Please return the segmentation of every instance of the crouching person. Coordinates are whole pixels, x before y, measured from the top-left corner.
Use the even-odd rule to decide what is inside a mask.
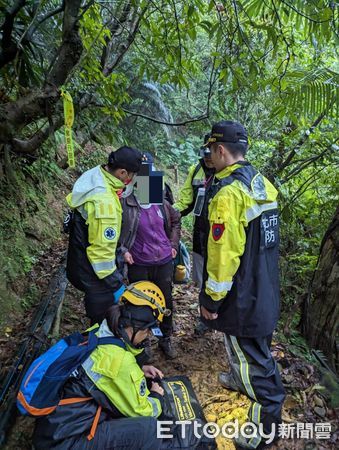
[[[142,290],[137,290],[133,287],[124,293],[121,304],[111,306],[96,333],[101,338],[116,336],[120,340],[122,345],[107,344],[98,345],[77,371],[77,374],[69,379],[64,387],[62,401],[53,413],[37,420],[33,440],[35,450],[53,449],[58,450],[115,449],[135,449],[154,450],[160,448],[161,440],[157,438],[157,419],[162,412],[163,390],[158,383],[150,381],[150,391],[147,386],[146,378],[163,378],[162,372],[152,366],[139,367],[135,357],[143,351],[143,341],[153,332],[158,333],[157,325],[168,312],[165,308],[165,300],[160,290],[151,283],[143,283]]]

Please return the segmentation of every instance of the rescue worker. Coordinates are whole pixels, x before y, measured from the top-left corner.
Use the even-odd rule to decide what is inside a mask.
[[[67,276],[70,282],[78,289],[85,293],[84,301],[87,316],[91,319],[91,323],[101,322],[106,311],[112,304],[117,303],[125,288],[121,275],[116,266],[116,248],[120,233],[122,210],[119,197],[125,187],[132,181],[135,174],[139,171],[141,164],[141,153],[137,150],[126,146],[110,153],[107,165],[98,166],[83,173],[74,185],[72,192],[66,198],[68,205],[74,210],[70,225],[70,232],[67,262]]]
[[[203,321],[211,328],[225,333],[225,343],[231,371],[220,374],[219,380],[224,387],[242,392],[250,398],[252,402],[248,418],[256,425],[263,424],[264,433],[270,433],[272,429],[278,435],[277,425],[281,422],[281,411],[285,395],[277,365],[270,352],[271,338],[279,317],[278,228],[277,189],[244,158],[248,145],[247,132],[240,123],[229,121],[221,121],[213,125],[208,144],[211,151],[211,159],[216,171],[215,181],[209,192],[208,207],[209,232],[207,242],[207,250],[204,271],[204,280],[199,299]],[[236,441],[239,449],[247,448],[256,449],[265,447],[266,441],[258,433],[251,439],[240,438]]]
[[[164,294],[167,309],[173,311],[172,298],[173,260],[177,254],[181,231],[180,214],[165,199],[162,205],[152,204],[141,204],[137,187],[135,191],[122,200],[123,213],[122,218],[122,229],[120,237],[120,251],[128,268],[128,279],[130,283],[142,280],[147,280],[156,284]],[[166,358],[173,359],[177,356],[171,340],[173,324],[172,314],[164,318],[160,328],[163,336],[159,338],[158,343]],[[154,165],[153,156],[145,151],[142,164]],[[151,350],[147,347],[147,356],[151,359]]]
[[[159,448],[162,439],[157,439],[157,419],[162,412],[163,397],[164,391],[158,382],[150,381],[155,378],[162,379],[164,374],[153,366],[144,366],[140,368],[134,356],[141,352],[143,342],[156,328],[168,312],[165,308],[165,299],[159,288],[152,283],[142,282],[128,287],[121,298],[120,304],[111,306],[106,313],[105,318],[96,333],[100,338],[115,336],[122,341],[122,346],[112,344],[98,345],[81,366],[76,376],[72,376],[66,383],[63,393],[64,404],[58,406],[54,412],[37,420],[33,437],[34,450],[69,450],[105,449],[154,450]],[[148,389],[146,378],[149,378],[150,390]],[[84,402],[78,399],[85,398]]]
[[[204,243],[207,237],[205,232],[208,228],[208,220],[206,216],[206,209],[203,204],[196,205],[199,191],[206,200],[206,194],[213,181],[215,171],[211,159],[209,147],[202,146],[200,150],[200,158],[198,163],[191,166],[189,170],[188,175],[183,187],[180,192],[179,200],[172,206],[180,212],[182,217],[186,216],[193,211],[194,216],[193,235],[193,261],[192,280],[200,290],[202,286],[204,259],[204,254],[205,250]],[[208,329],[202,322],[199,322],[195,329],[195,333],[201,335],[205,333]],[[210,134],[205,135],[203,144],[207,144]],[[196,206],[198,209],[194,212]]]

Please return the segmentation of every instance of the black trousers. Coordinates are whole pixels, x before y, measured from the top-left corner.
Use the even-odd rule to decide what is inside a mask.
[[[142,266],[134,264],[128,266],[128,278],[130,283],[146,280],[152,282],[158,286],[164,295],[167,308],[173,311],[172,292],[173,268],[173,262],[169,261],[168,263],[162,265],[146,266]],[[172,333],[172,327],[173,319],[172,314],[169,316],[165,316],[160,327],[164,337],[169,337]]]
[[[52,450],[158,450],[161,445],[161,439],[157,439],[157,420],[152,417],[137,417],[135,418],[126,418],[107,420],[100,423],[97,427],[95,435],[92,440],[87,440],[87,433],[78,437],[73,437],[57,443],[50,441],[46,447],[46,442],[42,443],[39,439],[35,439],[34,446],[34,450],[47,450],[47,448]]]
[[[225,334],[225,346],[230,365],[231,371],[240,392],[246,395],[250,398],[252,403],[249,413],[249,420],[258,426],[261,422],[265,434],[270,434],[275,426],[275,436],[278,436],[278,426],[281,422],[281,413],[283,404],[285,397],[285,391],[283,387],[277,365],[271,354],[270,350],[272,335],[266,337],[246,338],[231,336]],[[259,437],[250,439],[245,442],[241,439],[238,443],[246,448],[255,449],[264,440]]]

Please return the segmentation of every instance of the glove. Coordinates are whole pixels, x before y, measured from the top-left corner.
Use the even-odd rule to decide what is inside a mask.
[[[122,285],[118,290],[113,293],[114,300],[114,304],[116,304],[118,303],[120,298],[123,294],[126,289],[125,285]]]

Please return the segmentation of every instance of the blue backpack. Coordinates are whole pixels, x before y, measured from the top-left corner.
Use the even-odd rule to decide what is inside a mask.
[[[95,333],[98,331],[98,328],[92,330],[85,336],[79,333],[75,333],[64,338],[59,341],[39,357],[31,364],[22,381],[19,392],[17,396],[17,406],[21,414],[37,417],[48,415],[54,411],[58,405],[88,401],[92,399],[91,397],[76,398],[61,400],[64,385],[68,379],[81,365],[98,345],[111,344],[125,348],[123,341],[115,337],[108,337],[98,338]]]

